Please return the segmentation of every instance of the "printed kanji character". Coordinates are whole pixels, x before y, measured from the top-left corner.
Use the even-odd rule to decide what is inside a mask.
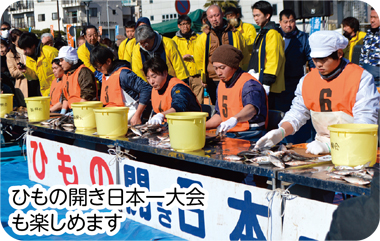
[[[108,192],[109,193],[108,196],[109,197],[108,204],[111,206],[119,206],[123,205],[124,202],[123,189],[119,188],[110,188]],[[114,200],[115,199],[117,200]]]
[[[136,208],[137,205],[135,204],[140,203],[145,203],[143,199],[140,197],[138,193],[144,193],[144,191],[137,191],[137,189],[135,186],[134,191],[126,191],[126,193],[132,193],[131,197],[125,202],[128,203],[133,203]]]
[[[251,192],[247,190],[244,193],[244,200],[241,200],[233,198],[228,198],[228,206],[234,209],[242,211],[241,212],[240,216],[235,228],[230,235],[230,240],[264,240],[266,239],[264,235],[258,222],[257,216],[268,217],[268,207],[263,205],[255,204],[257,203],[252,203]],[[253,234],[254,229],[256,236],[256,239]],[[245,234],[243,234],[243,230],[245,230]]]
[[[70,163],[71,162],[71,158],[69,155],[65,155],[62,147],[60,147],[60,151],[57,155],[58,160],[61,160],[61,165],[58,166],[59,173],[60,172],[61,172],[63,176],[63,178],[65,185],[74,184],[78,184],[78,176],[77,171],[75,165],[73,165],[73,168],[66,167],[65,164],[66,162]],[[70,175],[74,174],[74,180],[73,182],[69,182],[67,179],[67,174],[71,174]]]
[[[79,190],[76,188],[70,188],[69,191],[69,205],[72,206],[76,205],[78,201],[79,204],[77,205],[82,206],[87,206],[87,189],[85,188],[79,188]]]
[[[186,193],[184,192],[177,192],[177,188],[175,186],[174,188],[174,192],[168,192],[165,194],[173,194],[173,199],[165,206],[168,206],[174,202],[174,200],[178,200],[176,201],[183,206],[185,205],[179,200],[178,195],[183,195]]]
[[[186,204],[189,206],[194,206],[199,205],[204,206],[204,205],[201,200],[202,199],[204,199],[204,196],[205,194],[201,192],[195,187],[189,192],[185,194],[188,196],[186,198],[191,200],[190,203]],[[198,202],[197,203],[193,203],[194,200],[198,200]]]
[[[48,231],[48,229],[44,228],[49,226],[48,220],[47,222],[46,218],[48,215],[47,213],[45,216],[40,213],[38,213],[35,215],[31,214],[31,217],[34,219],[30,222],[30,226],[33,227],[30,231],[35,231],[33,230],[38,229],[38,232],[41,232],[41,228],[42,229],[46,231]]]

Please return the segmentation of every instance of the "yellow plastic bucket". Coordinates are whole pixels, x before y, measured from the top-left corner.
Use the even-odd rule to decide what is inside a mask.
[[[99,109],[93,109],[95,116],[98,137],[107,138],[113,138],[121,136],[125,136],[128,130],[128,113],[129,107],[106,107]]]
[[[28,120],[31,122],[38,122],[46,120],[50,118],[50,97],[41,96],[39,97],[31,97],[25,98],[26,106],[27,104]]]
[[[4,117],[6,113],[7,114],[10,113],[13,109],[13,98],[14,94],[0,94],[0,117]]]
[[[166,115],[167,120],[169,128],[170,143],[172,148],[177,151],[182,151],[182,152],[199,150],[203,148],[205,144],[206,128],[206,118],[208,115],[208,113],[202,112],[180,112],[176,113],[171,113]]]
[[[73,103],[72,102],[71,107],[73,110],[74,123],[75,127],[79,130],[93,129],[96,128],[95,115],[93,109],[98,109],[103,107],[103,103],[100,101],[87,101],[85,102],[79,102]]]
[[[372,124],[335,124],[328,127],[330,131],[331,150],[332,162],[334,164],[337,166],[352,166],[352,167],[365,164],[369,162],[371,167],[376,163],[378,140],[377,138],[378,134],[378,125]]]

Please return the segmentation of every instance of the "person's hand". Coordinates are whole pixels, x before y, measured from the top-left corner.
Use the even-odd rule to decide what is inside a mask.
[[[236,126],[238,122],[237,118],[233,117],[232,117],[227,120],[223,122],[218,126],[219,132],[226,132]]]
[[[148,124],[154,125],[161,124],[164,120],[164,115],[160,113],[159,113],[155,115],[148,121]]]
[[[275,145],[285,138],[285,129],[281,127],[278,129],[272,130],[265,135],[256,142],[255,148],[271,147]]]
[[[307,148],[306,153],[308,153],[316,155],[324,153],[330,153],[330,145],[331,144],[322,142],[315,140],[314,141],[308,144],[307,143]]]
[[[24,64],[20,63],[18,63],[17,66],[18,70],[22,72],[23,73],[27,72],[26,71],[26,66]]]
[[[183,59],[187,61],[191,61],[193,59],[192,55],[188,54],[184,54],[186,55],[183,55]]]
[[[133,116],[130,121],[130,125],[132,126],[136,125],[141,124],[141,118],[137,115],[136,114],[134,115]]]

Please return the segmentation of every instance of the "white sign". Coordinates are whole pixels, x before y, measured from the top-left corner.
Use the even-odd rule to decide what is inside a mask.
[[[90,185],[97,184],[101,185],[116,184],[117,163],[110,166],[109,163],[113,161],[114,156],[69,145],[29,135],[27,137],[27,149],[28,165],[29,179],[36,182],[49,186],[57,185],[84,184]]]

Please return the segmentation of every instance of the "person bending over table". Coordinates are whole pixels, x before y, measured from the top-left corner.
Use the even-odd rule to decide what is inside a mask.
[[[146,61],[143,66],[143,70],[148,82],[153,88],[151,94],[152,107],[155,114],[148,122],[148,124],[161,124],[164,120],[166,114],[176,112],[197,111],[201,111],[201,107],[197,100],[195,95],[187,84],[178,78],[168,75],[168,69],[166,62],[159,57],[155,57]]]
[[[219,132],[227,132],[227,136],[229,137],[254,141],[261,137],[265,132],[265,127],[268,111],[267,106],[267,96],[261,83],[251,75],[239,68],[239,64],[243,57],[242,51],[230,45],[221,45],[215,51],[211,58],[211,61],[216,73],[221,81],[217,90],[217,98],[215,108],[215,114],[206,123],[206,129],[217,128]]]
[[[314,127],[317,133],[314,141],[307,145],[307,153],[315,154],[330,153],[331,149],[329,132],[327,126],[334,124],[356,123],[377,124],[380,95],[376,89],[373,76],[368,72],[359,66],[343,58],[343,49],[347,46],[348,42],[347,38],[334,31],[319,31],[312,34],[309,39],[311,50],[310,54],[316,67],[316,68],[300,79],[291,108],[279,124],[279,128],[269,132],[256,143],[256,147],[260,148],[265,147],[270,147],[280,142],[283,138],[296,132],[311,118]]]

